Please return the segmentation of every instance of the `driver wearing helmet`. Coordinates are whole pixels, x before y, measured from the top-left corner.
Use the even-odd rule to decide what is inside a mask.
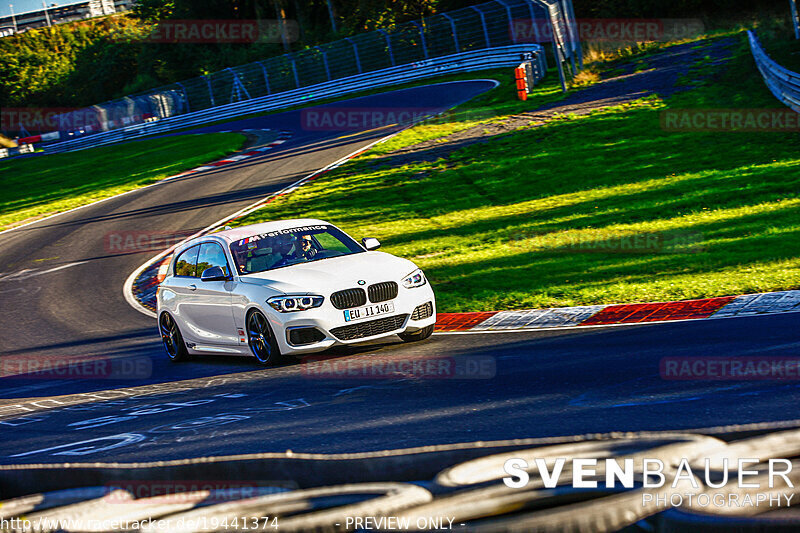
[[[297,257],[301,257],[307,260],[312,260],[317,253],[317,249],[315,248],[312,240],[311,235],[302,235],[297,243],[298,250],[294,253]]]
[[[304,235],[299,238],[293,234],[274,236],[272,243],[272,264],[271,268],[286,266],[295,262],[311,260],[317,253],[310,235]]]

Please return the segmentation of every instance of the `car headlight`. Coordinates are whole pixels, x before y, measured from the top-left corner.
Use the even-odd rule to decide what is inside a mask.
[[[425,275],[421,269],[417,269],[409,275],[402,279],[402,283],[404,287],[408,288],[412,288],[419,287],[425,285],[426,281]]]
[[[286,296],[276,296],[268,299],[267,302],[272,308],[279,312],[285,313],[302,311],[321,306],[324,300],[324,296],[312,295],[301,295],[295,296],[290,295]]]

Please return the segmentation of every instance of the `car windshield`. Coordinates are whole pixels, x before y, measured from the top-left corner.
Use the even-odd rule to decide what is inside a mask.
[[[273,231],[254,235],[237,241],[229,245],[239,274],[250,274],[303,263],[358,253],[365,251],[358,243],[337,228],[327,225],[311,225]]]

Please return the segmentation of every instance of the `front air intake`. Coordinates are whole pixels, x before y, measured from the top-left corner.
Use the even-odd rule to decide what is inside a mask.
[[[433,315],[433,306],[432,302],[428,302],[415,308],[411,316],[411,320],[423,320],[428,318]]]
[[[296,346],[300,346],[312,344],[319,342],[325,339],[325,335],[315,327],[297,327],[291,328],[287,331],[287,337],[289,344]]]
[[[359,307],[365,305],[367,300],[365,291],[360,288],[353,288],[340,291],[333,293],[330,299],[333,305],[338,309],[345,309]]]
[[[340,340],[352,340],[369,337],[397,330],[403,326],[409,315],[404,314],[355,324],[334,328],[329,331]]]
[[[370,302],[375,303],[391,300],[397,297],[398,293],[398,283],[391,281],[379,283],[368,286],[368,293]]]

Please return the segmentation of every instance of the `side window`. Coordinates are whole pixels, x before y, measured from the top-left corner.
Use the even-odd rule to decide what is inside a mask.
[[[200,247],[199,245],[190,248],[180,254],[175,263],[175,276],[184,276],[195,277],[198,254]]]
[[[329,233],[321,233],[313,235],[317,240],[324,250],[330,250],[342,253],[343,254],[347,254],[351,252],[345,244]]]
[[[223,248],[218,243],[204,243],[200,245],[199,256],[197,262],[197,266],[196,273],[197,277],[201,276],[203,271],[209,268],[217,266],[222,268],[225,275],[229,275],[230,271],[227,262]]]

